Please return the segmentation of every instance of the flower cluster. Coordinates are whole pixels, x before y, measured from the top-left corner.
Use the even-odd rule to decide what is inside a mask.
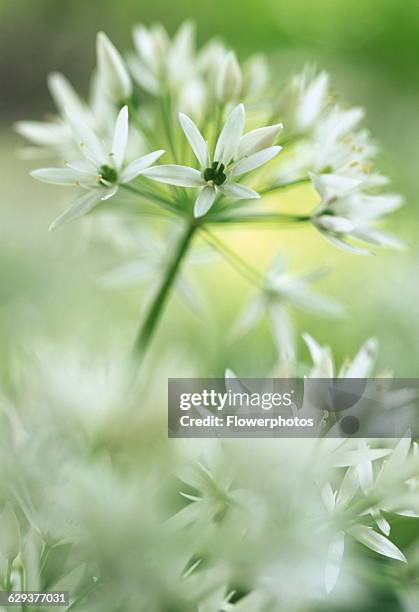
[[[77,193],[70,206],[50,225],[52,229],[84,216],[85,227],[130,258],[101,277],[102,284],[113,288],[145,282],[150,299],[128,361],[113,353],[111,363],[80,359],[79,350],[58,354],[46,346],[22,378],[10,372],[11,399],[0,397],[0,456],[5,476],[0,487],[0,576],[3,588],[71,590],[71,608],[95,610],[214,612],[274,612],[337,608],[350,592],[354,606],[363,606],[363,586],[355,574],[360,562],[375,578],[385,566],[395,591],[409,580],[404,561],[418,565],[419,552],[400,543],[403,538],[389,537],[395,517],[419,517],[418,450],[408,431],[397,440],[355,440],[333,437],[332,425],[321,422],[323,440],[249,442],[183,441],[161,449],[162,380],[184,366],[178,346],[166,370],[161,364],[138,380],[131,373],[142,365],[171,290],[176,289],[191,307],[201,303],[182,267],[196,237],[222,256],[257,290],[239,315],[229,338],[245,333],[266,315],[279,359],[274,370],[290,377],[305,368],[309,378],[367,377],[372,374],[378,345],[372,338],[337,372],[330,348],[321,346],[308,334],[303,336],[313,362],[310,368],[298,362],[294,310],[333,318],[345,314],[339,303],[310,287],[325,273],[320,267],[299,275],[289,273],[281,252],[263,275],[254,267],[252,253],[244,260],[212,228],[261,223],[275,228],[286,222],[311,226],[335,246],[359,255],[372,252],[362,244],[401,247],[401,242],[378,227],[381,219],[401,205],[401,196],[381,191],[389,180],[372,167],[377,148],[360,124],[364,111],[344,108],[332,95],[327,74],[308,67],[277,89],[273,66],[259,54],[240,63],[234,52],[216,39],[197,49],[193,24],[186,22],[171,39],[161,24],[134,27],[134,50],[123,56],[103,32],[97,35],[97,60],[88,101],[82,99],[62,74],[49,75],[48,85],[58,113],[46,122],[20,121],[15,128],[30,144],[21,153],[33,159],[46,158],[48,163],[30,173],[39,181],[70,187]],[[307,214],[283,212],[276,193],[296,188],[312,207]],[[376,568],[379,557],[359,553],[358,544],[392,560]],[[206,263],[208,251],[197,248],[189,263]],[[190,362],[186,359],[186,374],[196,373]],[[227,384],[240,384],[229,371]],[[40,418],[46,427],[35,437]],[[143,410],[133,403],[142,396]]]
[[[408,432],[398,440],[372,441],[327,437],[321,440],[240,440],[178,440],[164,450],[144,422],[155,419],[156,399],[162,401],[161,378],[166,371],[156,371],[151,387],[142,384],[135,394],[123,394],[124,361],[102,355],[99,360],[69,348],[37,344],[36,357],[26,362],[24,370],[13,369],[8,394],[14,389],[13,400],[1,394],[0,456],[4,475],[0,489],[0,576],[5,589],[70,590],[71,605],[91,611],[116,608],[121,602],[126,611],[164,610],[176,604],[180,610],[243,611],[288,609],[298,612],[316,605],[336,606],[351,593],[352,601],[362,608],[364,601],[364,579],[372,574],[371,589],[382,572],[391,574],[395,589],[407,579],[419,559],[416,548],[403,543],[396,521],[413,521],[419,514],[419,454]],[[376,343],[369,340],[339,374],[343,376],[371,375],[376,357]],[[310,376],[333,375],[335,370],[331,350],[306,337],[313,363]],[[144,411],[135,410],[138,394],[144,397]],[[361,543],[364,557],[356,547],[355,542]]]
[[[328,75],[308,67],[277,92],[271,85],[267,61],[261,56],[251,57],[241,67],[234,53],[217,40],[211,41],[201,49],[196,48],[193,24],[188,22],[182,25],[172,40],[161,25],[137,26],[133,33],[135,51],[130,53],[125,60],[105,34],[99,33],[97,39],[97,67],[92,80],[92,93],[88,104],[81,100],[63,75],[51,74],[48,83],[59,113],[54,120],[47,122],[20,121],[16,127],[19,133],[38,146],[37,152],[53,153],[65,160],[63,170],[41,169],[33,172],[34,177],[45,181],[78,186],[86,190],[52,226],[56,226],[90,212],[99,202],[115,196],[119,186],[137,189],[139,197],[160,205],[165,201],[167,209],[177,215],[193,213],[196,218],[207,217],[204,222],[250,221],[254,213],[270,222],[281,222],[281,214],[273,215],[263,201],[256,207],[231,205],[234,200],[252,200],[286,187],[291,183],[312,182],[322,201],[306,219],[336,246],[362,254],[369,253],[366,249],[348,242],[347,238],[379,245],[401,247],[401,242],[375,226],[382,217],[400,206],[402,200],[398,195],[377,193],[388,180],[373,170],[372,158],[377,150],[367,132],[357,127],[364,113],[357,108],[347,110],[334,102],[330,90]],[[149,180],[180,188],[164,193]],[[243,135],[246,121],[245,104],[251,101],[247,120],[254,128]],[[165,153],[174,163],[154,165]],[[191,159],[183,144],[186,138],[196,159]],[[275,159],[264,174],[254,171]],[[128,132],[128,114],[132,125]],[[276,157],[283,147],[283,155]]]

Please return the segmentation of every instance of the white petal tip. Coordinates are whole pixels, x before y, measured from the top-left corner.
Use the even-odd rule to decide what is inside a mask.
[[[200,218],[202,217],[207,213],[205,212],[198,211],[194,209],[194,218]]]

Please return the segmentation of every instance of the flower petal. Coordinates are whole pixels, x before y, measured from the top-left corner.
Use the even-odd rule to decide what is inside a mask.
[[[144,258],[126,263],[106,274],[102,279],[103,285],[112,288],[123,287],[128,286],[148,280],[154,276],[155,271],[148,258]]]
[[[352,361],[344,370],[343,375],[347,378],[367,378],[372,375],[372,372],[378,351],[378,344],[376,338],[371,338],[366,341]]]
[[[211,207],[217,195],[215,188],[208,185],[203,188],[200,192],[195,202],[194,209],[194,217],[201,217],[206,214]]]
[[[236,183],[227,183],[221,186],[217,189],[226,196],[237,199],[259,199],[260,195],[252,189],[246,186]]]
[[[231,176],[237,176],[255,169],[266,163],[272,159],[281,151],[282,147],[278,146],[273,146],[257,152],[247,157],[241,159],[236,163],[234,165],[231,172]]]
[[[279,305],[276,304],[272,307],[270,307],[268,313],[274,338],[278,353],[283,360],[294,362],[295,358],[295,348],[296,344],[295,337],[295,329],[293,321],[286,309]]]
[[[221,162],[226,166],[235,156],[244,127],[245,121],[245,110],[243,104],[238,104],[230,114],[222,130],[217,142],[213,160]]]
[[[331,464],[334,467],[346,467],[357,466],[364,463],[377,460],[387,456],[392,453],[390,449],[379,449],[359,448],[358,450],[338,451],[331,459]]]
[[[72,186],[78,186],[81,184],[89,184],[97,182],[97,175],[82,172],[69,168],[41,168],[31,172],[30,175],[40,181],[52,184]]]
[[[66,109],[66,117],[73,133],[81,149],[81,151],[85,157],[95,163],[95,165],[99,167],[108,163],[108,159],[103,146],[99,139],[94,132],[82,119],[79,114],[74,113],[71,109]]]
[[[239,314],[233,326],[232,337],[240,337],[248,333],[258,322],[262,316],[263,312],[263,304],[259,295],[249,301]]]
[[[112,145],[112,152],[111,154],[115,168],[119,171],[120,170],[124,160],[127,145],[128,135],[128,107],[125,105],[120,111],[116,121]]]
[[[265,148],[272,146],[276,138],[283,127],[281,123],[274,125],[256,129],[245,134],[240,140],[237,155],[238,159],[249,156]]]
[[[340,248],[340,249],[354,254],[366,256],[373,255],[371,251],[361,247],[355,246],[323,230],[319,229],[320,233],[331,243],[336,247]]]
[[[203,168],[207,166],[209,162],[208,146],[195,123],[186,115],[182,113],[179,113],[179,120],[182,128],[196,157]]]
[[[336,216],[332,215],[323,215],[314,218],[313,222],[318,226],[327,231],[339,233],[347,233],[351,232],[354,228],[353,224],[350,220],[343,217]]]
[[[325,588],[327,593],[330,593],[334,588],[337,582],[339,576],[344,550],[344,533],[340,530],[334,537],[330,543],[328,549],[326,566],[325,567]]]
[[[355,495],[359,487],[359,482],[358,475],[356,467],[350,467],[346,472],[339,489],[336,502],[336,506],[340,509],[344,508],[348,505]]]
[[[77,198],[68,209],[67,209],[58,217],[53,221],[48,230],[51,231],[62,225],[67,223],[84,215],[91,211],[101,198],[101,194],[99,189],[95,189],[87,192]]]
[[[97,36],[97,60],[99,72],[108,91],[112,98],[117,101],[121,101],[128,98],[132,92],[132,86],[131,81],[123,60],[120,54],[113,44],[104,32],[99,32]]]
[[[384,556],[404,562],[407,562],[406,558],[403,553],[399,550],[395,544],[394,544],[384,536],[374,531],[371,527],[367,527],[363,525],[355,525],[347,531],[357,540],[372,550]]]
[[[63,123],[46,123],[35,121],[20,121],[14,124],[15,131],[25,138],[36,144],[42,145],[59,146],[66,142],[71,137],[71,133],[67,125]]]
[[[354,237],[360,240],[381,246],[393,248],[399,250],[404,250],[406,246],[403,240],[393,235],[373,227],[358,227],[351,233]]]
[[[337,197],[343,197],[360,186],[362,182],[361,180],[337,174],[320,174],[308,173],[311,179],[314,187],[319,194],[324,200],[328,201]]]
[[[206,184],[201,174],[198,170],[185,166],[168,164],[170,165],[164,165],[152,167],[144,171],[143,175],[156,181],[177,186],[186,187],[200,187]]]
[[[166,152],[163,150],[158,150],[146,155],[136,159],[129,164],[123,171],[120,179],[122,183],[128,183],[140,174],[144,170],[148,168]]]
[[[118,191],[119,189],[119,185],[113,185],[108,188],[103,190],[100,197],[100,200],[105,201],[109,199],[115,195]]]
[[[48,87],[56,105],[62,115],[66,108],[70,109],[83,115],[87,115],[88,109],[83,104],[75,90],[65,76],[58,72],[53,72],[48,75]]]
[[[216,94],[219,101],[224,104],[238,99],[242,88],[243,80],[242,72],[236,56],[234,52],[230,51],[226,56],[219,70],[216,85]]]

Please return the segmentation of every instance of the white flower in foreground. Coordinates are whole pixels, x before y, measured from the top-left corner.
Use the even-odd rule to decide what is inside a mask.
[[[141,174],[163,154],[164,150],[158,150],[127,163],[125,158],[128,139],[128,109],[125,105],[119,113],[116,122],[111,147],[107,150],[102,142],[91,128],[83,122],[82,117],[68,113],[67,118],[84,159],[67,162],[66,168],[42,168],[34,171],[30,174],[38,180],[48,183],[85,188],[86,192],[79,196],[68,209],[55,220],[50,227],[50,230],[90,212],[96,204],[102,200],[106,200],[114,196],[121,184],[128,183]]]
[[[121,103],[128,100],[132,93],[132,87],[131,80],[124,62],[120,54],[104,32],[99,32],[97,36],[97,60],[99,75],[109,96],[116,102]]]
[[[350,244],[345,238],[350,237],[371,244],[402,249],[403,244],[398,238],[377,228],[376,223],[385,215],[399,208],[404,201],[398,194],[373,194],[363,191],[363,184],[359,179],[335,174],[324,174],[322,175],[311,175],[314,187],[323,199],[311,216],[312,223],[331,243],[344,250],[363,255],[371,254],[370,250]]]
[[[312,290],[310,285],[317,280],[322,273],[321,271],[312,271],[298,276],[287,274],[285,258],[280,254],[271,265],[266,275],[263,291],[252,299],[239,314],[234,333],[245,334],[266,314],[270,321],[273,334],[278,351],[283,360],[293,360],[295,356],[295,332],[290,310],[295,309],[318,315],[332,317],[341,316],[344,312],[342,307],[333,300]]]
[[[303,338],[309,350],[313,365],[308,376],[311,378],[367,378],[371,376],[377,355],[378,349],[377,342],[373,337],[366,341],[353,359],[345,362],[341,367],[339,371],[337,371],[330,348],[319,345],[309,334],[303,334]]]
[[[338,490],[334,491],[330,483],[326,482],[321,491],[322,498],[326,508],[331,516],[332,522],[336,522],[336,527],[340,527],[332,537],[328,549],[324,575],[326,592],[330,593],[335,587],[340,573],[345,547],[345,539],[347,535],[352,537],[368,548],[385,557],[407,563],[406,557],[398,547],[388,539],[389,532],[383,535],[371,527],[360,523],[346,526],[343,517],[350,507],[353,501],[359,501],[359,479],[357,470],[359,466],[351,466],[346,471]],[[379,462],[383,457],[378,457],[375,462]],[[370,449],[369,453],[373,453],[375,449]],[[389,455],[392,450],[388,450]]]
[[[214,154],[211,160],[207,143],[197,127],[189,117],[183,114],[178,115],[183,130],[201,167],[201,170],[181,165],[164,165],[146,170],[143,175],[156,181],[176,186],[198,188],[200,189],[194,208],[194,217],[200,217],[206,214],[219,194],[234,199],[259,199],[259,194],[251,188],[235,182],[232,179],[255,169],[266,163],[278,154],[282,147],[272,145],[282,127],[280,124],[257,129],[242,136],[245,123],[245,113],[244,106],[240,104],[233,109],[228,118],[217,141]]]

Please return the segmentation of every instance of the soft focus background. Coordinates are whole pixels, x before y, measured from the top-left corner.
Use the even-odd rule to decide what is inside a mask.
[[[44,80],[51,70],[61,70],[82,93],[86,93],[89,74],[95,63],[95,33],[103,28],[121,50],[131,48],[131,24],[161,20],[171,33],[188,16],[197,21],[199,42],[221,34],[243,59],[247,54],[265,50],[276,57],[278,82],[309,61],[329,70],[340,99],[367,108],[366,125],[382,145],[381,168],[393,178],[393,189],[406,196],[406,206],[389,220],[388,228],[404,237],[409,246],[405,253],[378,251],[376,257],[360,258],[336,251],[309,228],[232,231],[226,237],[244,255],[263,265],[279,246],[290,253],[292,269],[302,270],[322,264],[331,265],[331,274],[319,285],[347,305],[348,319],[334,322],[304,316],[298,318],[298,325],[325,343],[330,343],[339,358],[352,354],[367,336],[376,335],[380,342],[380,365],[402,376],[416,376],[419,361],[418,328],[419,273],[418,186],[419,83],[417,76],[419,6],[416,0],[321,0],[315,1],[241,0],[201,2],[156,0],[142,4],[132,0],[63,3],[52,0],[0,2],[0,74],[2,89],[0,113],[2,186],[0,297],[2,368],[16,348],[26,345],[29,337],[80,342],[92,347],[106,345],[113,335],[129,345],[136,327],[142,301],[141,289],[105,290],[97,282],[98,276],[120,261],[105,246],[91,246],[77,223],[48,235],[47,224],[65,206],[67,191],[36,183],[27,174],[36,163],[18,161],[15,152],[20,140],[12,132],[13,121],[24,118],[41,118],[53,108]],[[208,310],[203,320],[192,315],[174,300],[165,315],[154,350],[164,350],[173,344],[195,354],[201,374],[220,374],[227,364],[246,375],[263,374],[275,358],[267,329],[262,328],[236,343],[228,342],[228,331],[248,289],[233,272],[225,271],[222,263],[202,274]],[[303,190],[293,199],[305,198]]]

